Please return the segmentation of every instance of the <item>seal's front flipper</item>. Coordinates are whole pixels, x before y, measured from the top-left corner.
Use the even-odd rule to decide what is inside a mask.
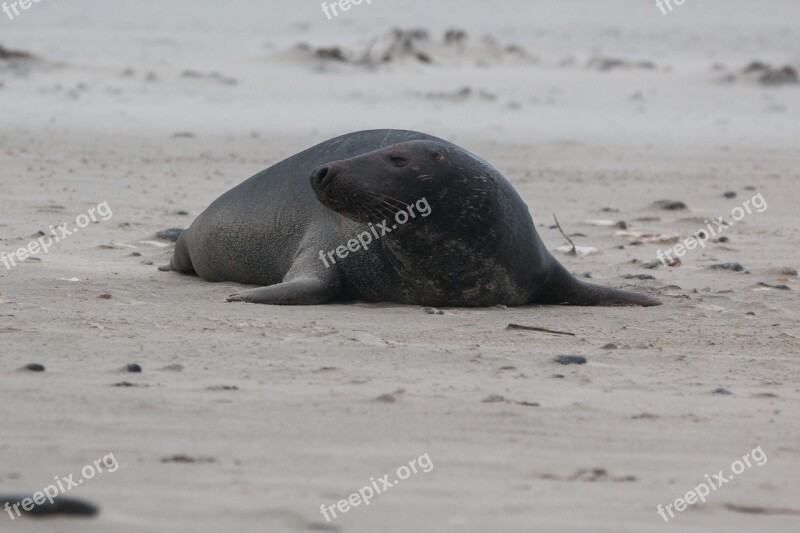
[[[290,281],[286,281],[275,285],[248,290],[231,296],[227,299],[228,303],[238,301],[245,302],[278,305],[311,305],[324,303],[330,300],[335,296],[337,291],[335,285],[316,278],[297,278]]]

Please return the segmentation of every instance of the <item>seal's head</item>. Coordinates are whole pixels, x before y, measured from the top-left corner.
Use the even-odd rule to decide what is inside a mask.
[[[324,206],[355,222],[375,224],[384,254],[407,294],[425,293],[425,302],[443,301],[476,302],[492,305],[502,302],[521,303],[530,297],[528,282],[530,275],[528,266],[536,260],[535,231],[527,208],[508,181],[484,160],[452,144],[435,140],[416,140],[396,144],[347,159],[331,162],[313,169],[310,179],[317,198]],[[361,296],[373,290],[370,286],[358,286]],[[344,269],[350,268],[351,263],[342,265]]]
[[[502,215],[500,206],[496,204],[498,188],[503,188],[504,178],[486,162],[451,144],[428,140],[419,140],[400,143],[348,159],[331,162],[313,169],[310,178],[312,187],[319,201],[325,206],[357,222],[379,222],[383,219],[391,220],[399,212],[406,211],[423,200],[434,215],[427,222],[437,221],[438,225],[454,229],[470,229],[479,234]],[[402,229],[409,229],[421,221],[417,218]]]

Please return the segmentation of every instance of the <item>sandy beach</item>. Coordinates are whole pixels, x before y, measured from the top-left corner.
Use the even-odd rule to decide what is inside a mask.
[[[64,495],[97,505],[96,518],[36,518],[0,513],[3,531],[527,532],[796,532],[800,523],[800,342],[798,202],[800,198],[800,38],[794,1],[688,0],[665,14],[652,2],[623,1],[365,1],[329,19],[317,3],[142,1],[41,1],[13,18],[0,14],[0,251],[15,264],[0,262],[0,387],[4,418],[0,432],[0,494],[32,494],[71,474],[86,481]],[[653,308],[548,306],[453,308],[355,302],[308,306],[276,306],[228,303],[225,297],[248,287],[156,270],[171,257],[173,242],[156,238],[158,230],[187,227],[218,196],[264,168],[331,137],[372,127],[424,131],[458,144],[492,163],[519,190],[547,247],[573,274],[600,284],[647,293],[664,301]],[[65,222],[73,232],[26,260],[14,254]],[[119,466],[89,478],[81,470],[111,453]],[[369,505],[335,506],[365,487],[376,489]],[[712,490],[682,512],[676,502],[705,482]],[[706,242],[677,255],[675,246],[714,228]],[[681,264],[667,267],[657,257],[671,249]],[[554,222],[554,215],[581,253],[575,256]],[[585,364],[560,364],[558,356],[583,356]],[[416,460],[416,472],[398,480],[399,469]],[[717,488],[709,480],[719,472],[729,479]],[[387,474],[392,486],[378,492],[376,483]],[[334,506],[338,515],[327,520],[320,507]]]

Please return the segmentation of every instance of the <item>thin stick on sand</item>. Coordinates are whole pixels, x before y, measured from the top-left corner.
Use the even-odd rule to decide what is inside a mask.
[[[531,326],[527,326],[516,324],[508,324],[506,330],[528,330],[545,332],[555,334],[562,335],[575,336],[575,333],[553,330],[548,329],[539,327]]]
[[[555,214],[554,215],[555,222],[558,229],[567,241],[571,244],[572,248],[568,255],[577,255],[577,251],[575,243],[571,240],[563,230]]]

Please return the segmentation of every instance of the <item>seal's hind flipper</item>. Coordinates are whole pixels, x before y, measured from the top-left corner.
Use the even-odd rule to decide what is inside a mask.
[[[607,287],[578,280],[560,264],[556,263],[545,284],[543,292],[533,303],[574,305],[579,306],[640,306],[645,307],[663,305],[659,300],[648,295]]]
[[[232,295],[226,300],[230,302],[243,302],[279,305],[311,305],[324,303],[332,299],[337,293],[336,288],[320,279],[314,278],[298,278],[273,285],[249,290]]]
[[[159,271],[163,271],[163,272],[175,270],[170,262],[169,264],[160,266],[158,268]]]

